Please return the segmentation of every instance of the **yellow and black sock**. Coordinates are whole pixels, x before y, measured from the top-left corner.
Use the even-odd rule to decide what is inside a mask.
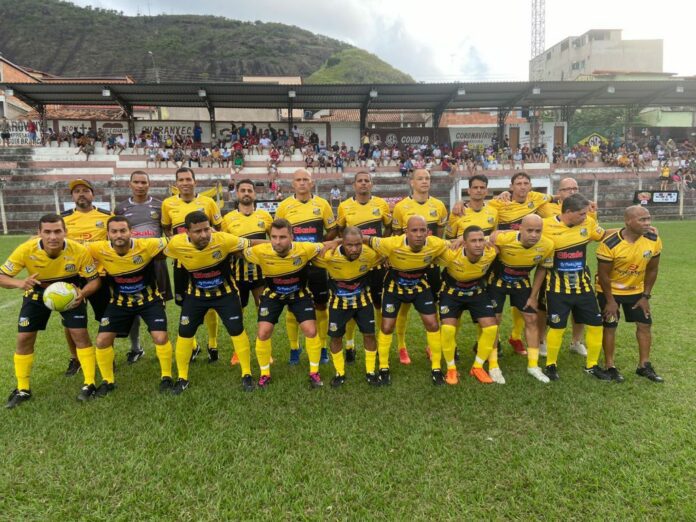
[[[600,353],[601,353],[603,336],[603,328],[600,326],[593,326],[585,325],[585,337],[587,350],[586,367],[590,368],[598,364]]]
[[[257,337],[255,347],[256,356],[260,369],[261,376],[270,376],[270,363],[272,346],[272,342],[270,338],[266,340],[262,340]]]
[[[242,376],[247,375],[251,375],[251,365],[250,342],[245,329],[242,333],[236,336],[231,336],[231,342],[234,350],[238,357]]]
[[[497,367],[497,350],[494,346],[498,330],[498,325],[493,325],[481,329],[481,333],[477,341],[477,351],[473,367],[478,368],[482,368],[485,361],[489,359],[489,370],[491,367],[490,361],[492,353],[495,352],[495,357],[496,365]]]
[[[78,348],[76,350],[78,359],[80,363],[84,378],[84,385],[94,385],[96,377],[96,355],[94,346],[88,346],[90,347]]]
[[[114,361],[114,351],[113,346],[106,347],[96,350],[96,359],[102,379],[108,383],[114,383],[114,369],[113,365]]]
[[[378,343],[379,365],[380,369],[389,368],[389,358],[393,335],[381,332],[378,339]]]
[[[161,378],[167,377],[172,378],[172,361],[173,349],[170,341],[168,341],[162,345],[155,345],[156,351],[156,355],[158,359],[160,365],[161,373]]]
[[[556,365],[562,342],[565,331],[565,328],[549,328],[547,332],[546,339],[547,350],[546,363],[548,365]],[[600,342],[600,350],[601,348],[601,340]]]
[[[185,380],[188,380],[188,375],[190,363],[190,360],[194,345],[194,338],[185,338],[178,336],[176,343],[175,354],[178,377]]]
[[[17,389],[22,390],[30,390],[30,376],[34,359],[34,353],[21,355],[14,353],[14,361],[15,373],[17,380]]]
[[[217,349],[218,345],[218,338],[219,318],[217,312],[213,309],[209,309],[204,318],[204,323],[207,329],[208,333],[208,348],[213,349]]]

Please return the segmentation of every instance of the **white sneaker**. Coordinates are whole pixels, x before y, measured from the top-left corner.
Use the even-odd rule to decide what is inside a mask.
[[[570,351],[579,354],[577,355],[586,356],[587,354],[587,350],[585,345],[581,342],[571,342],[570,347]]]
[[[542,372],[541,368],[537,367],[528,368],[527,369],[528,374],[532,376],[538,380],[543,383],[549,383],[550,379]]]
[[[542,357],[546,357],[547,355],[547,348],[546,343],[541,343],[539,347],[539,355]]]
[[[489,375],[494,382],[494,383],[501,384],[505,384],[506,382],[505,378],[504,377],[500,368],[495,368],[488,371]]]

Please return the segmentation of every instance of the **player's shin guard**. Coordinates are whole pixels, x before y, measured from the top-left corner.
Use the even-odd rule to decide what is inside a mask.
[[[378,339],[378,343],[379,365],[380,369],[389,368],[389,358],[390,350],[392,342],[393,335],[381,332]]]
[[[261,376],[270,376],[270,363],[272,347],[272,343],[270,338],[266,340],[262,340],[257,337],[255,347],[256,356],[260,369]]]
[[[80,363],[83,373],[85,385],[95,384],[96,372],[96,360],[95,347],[93,346],[82,348],[77,348],[77,357]]]
[[[168,377],[172,378],[172,353],[173,349],[170,341],[168,341],[162,345],[155,345],[156,351],[156,355],[158,359],[160,365],[161,373],[161,378]]]
[[[295,350],[299,349],[299,325],[296,318],[292,313],[288,311],[285,318],[286,322],[286,329],[289,345],[291,350]]]
[[[395,330],[397,338],[397,349],[406,348],[406,329],[408,317],[408,313],[410,309],[410,303],[402,303],[399,310],[396,320],[395,326]]]
[[[357,325],[355,321],[352,318],[346,325],[345,337],[346,347],[348,349],[354,349],[355,345],[355,333]]]
[[[456,368],[455,358],[456,336],[457,327],[452,325],[442,324],[440,331],[441,341],[442,347],[442,351],[448,370]]]
[[[539,348],[529,347],[527,347],[528,368],[533,368],[538,367],[539,353],[540,352]]]
[[[431,350],[431,368],[434,370],[441,370],[442,348],[439,330],[435,332],[426,331],[426,341]]]
[[[211,349],[217,349],[218,343],[218,338],[219,318],[216,311],[213,309],[209,309],[204,318],[204,323],[207,329],[208,333],[208,347]]]
[[[374,373],[375,371],[377,351],[371,351],[365,350],[365,363],[366,373]]]
[[[236,336],[231,336],[231,340],[234,350],[238,357],[241,369],[242,376],[251,374],[251,369],[250,342],[245,329],[242,333]],[[269,355],[270,357],[270,350]]]
[[[549,328],[547,332],[546,339],[547,350],[546,363],[547,365],[556,365],[562,342],[565,330],[565,328]],[[599,349],[601,349],[601,326],[600,329],[600,345]]]
[[[34,359],[34,353],[22,355],[14,353],[14,361],[15,373],[17,380],[17,389],[22,390],[30,390],[30,376]]]
[[[345,362],[344,353],[342,350],[336,353],[331,353],[335,370],[337,375],[341,375],[341,376],[345,375]]]
[[[525,323],[524,317],[520,311],[515,307],[511,307],[512,323],[512,328],[510,338],[514,340],[521,340],[522,332],[524,331]]]
[[[113,365],[114,361],[114,350],[112,345],[108,347],[96,350],[96,359],[102,379],[108,383],[114,383],[114,369]]]
[[[481,333],[479,336],[477,343],[477,352],[473,366],[476,368],[482,368],[485,361],[489,359],[489,369],[491,368],[490,359],[492,353],[495,352],[495,356],[496,368],[497,366],[497,349],[494,349],[495,341],[498,330],[498,325],[493,325],[481,329]]]
[[[310,373],[318,373],[321,355],[322,341],[319,335],[314,336],[316,337],[310,338],[306,338],[307,352],[309,360],[309,369]]]
[[[188,373],[190,364],[190,360],[194,345],[194,338],[184,338],[180,336],[177,339],[175,352],[177,371],[178,377],[185,380],[188,380]]]
[[[603,330],[602,326],[593,326],[585,325],[586,332],[585,337],[587,350],[586,367],[590,368],[598,364],[600,353],[602,348]]]

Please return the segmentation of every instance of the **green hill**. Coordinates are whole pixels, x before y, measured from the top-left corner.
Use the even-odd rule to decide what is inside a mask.
[[[332,73],[319,72],[317,82],[388,82],[400,75],[404,81],[413,81],[372,55],[339,41],[292,26],[277,23],[243,22],[220,17],[188,15],[127,16],[115,11],[88,7],[83,8],[58,0],[0,0],[0,50],[6,58],[16,63],[54,74],[72,76],[130,74],[140,81],[155,81],[155,69],[148,51],[152,51],[161,81],[239,81],[242,75],[296,75],[307,77],[321,69]],[[358,67],[346,67],[354,53],[361,53],[365,62]],[[336,56],[340,57],[336,65],[329,66]]]
[[[379,78],[382,83],[410,83],[414,81],[410,76],[398,70],[381,60],[376,56],[363,50],[355,48],[351,48],[339,51],[330,57],[319,69],[306,79],[307,83],[345,83],[349,77],[353,83],[366,83],[375,82],[375,78]]]

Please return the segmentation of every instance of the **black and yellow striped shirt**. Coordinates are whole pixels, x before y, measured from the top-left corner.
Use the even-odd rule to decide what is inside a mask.
[[[446,267],[442,274],[443,278],[440,292],[458,297],[473,296],[478,295],[485,291],[486,285],[485,277],[488,271],[496,257],[496,251],[491,247],[486,247],[481,257],[474,264],[469,260],[463,247],[455,251],[449,249],[444,251],[437,260],[440,265]]]
[[[254,239],[266,239],[267,234],[270,230],[273,219],[271,215],[267,211],[260,209],[255,209],[251,214],[246,215],[237,210],[228,213],[223,217],[222,230],[242,238],[253,240]],[[263,275],[259,265],[247,261],[242,257],[235,257],[233,263],[234,277],[236,281],[240,281],[253,282],[262,279]]]

